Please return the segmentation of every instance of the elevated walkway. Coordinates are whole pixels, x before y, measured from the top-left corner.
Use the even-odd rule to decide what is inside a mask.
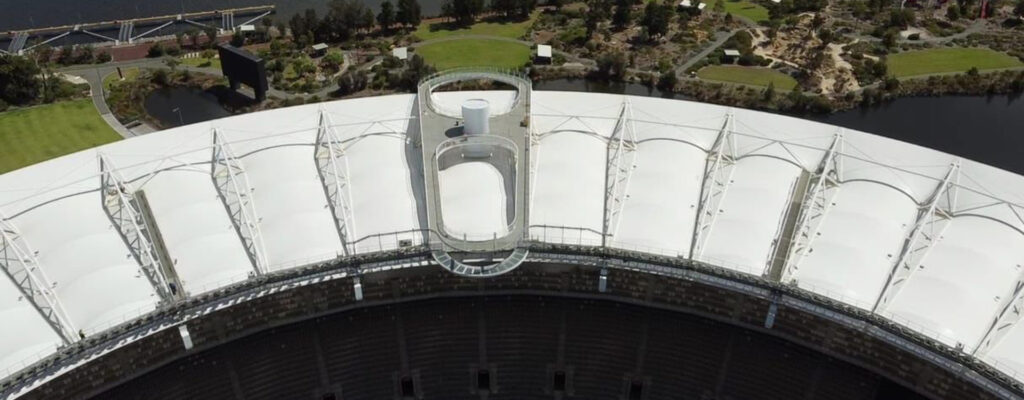
[[[420,116],[420,136],[416,139],[423,153],[424,175],[427,203],[426,209],[429,228],[432,233],[432,253],[435,259],[449,271],[462,275],[476,277],[493,276],[512,270],[525,259],[527,252],[519,246],[527,233],[528,203],[527,190],[529,183],[529,108],[531,85],[529,80],[517,72],[497,69],[474,68],[447,71],[430,76],[420,82],[417,99]],[[507,229],[472,237],[447,230],[445,226],[440,183],[440,171],[462,161],[451,152],[472,151],[475,145],[500,150],[488,156],[487,161],[503,172],[509,219]],[[438,100],[434,92],[445,85],[459,82],[487,80],[505,83],[515,88],[516,93],[509,108],[501,107],[497,115],[489,116],[490,133],[483,135],[465,135],[463,131],[464,121],[457,103],[452,105]],[[485,266],[478,266],[462,261],[463,256],[470,256],[475,252],[511,251],[510,256],[503,261]],[[476,195],[471,191],[465,194],[471,199]]]

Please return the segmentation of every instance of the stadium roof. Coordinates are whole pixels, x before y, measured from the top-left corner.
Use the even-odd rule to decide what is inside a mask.
[[[532,93],[531,121],[533,134],[529,237],[546,242],[597,245],[696,259],[735,271],[779,279],[885,317],[970,354],[1013,376],[1024,369],[1024,324],[1019,323],[1024,256],[1024,177],[932,150],[868,134],[779,115],[692,102],[616,95],[541,91]],[[5,376],[55,351],[65,340],[76,340],[79,330],[88,335],[152,311],[166,295],[152,285],[154,266],[172,269],[183,286],[177,295],[197,295],[262,273],[328,260],[347,253],[366,253],[424,241],[422,183],[415,180],[424,168],[414,149],[418,132],[414,94],[345,100],[255,113],[186,126],[106,145],[0,175],[0,214],[4,215],[0,259],[11,270],[29,271],[40,304],[52,305],[51,313],[40,313],[12,279],[0,279],[0,374]],[[347,198],[345,221],[336,221],[325,184],[319,149],[337,150],[339,187]],[[472,215],[474,207],[466,207],[456,223],[460,230],[474,232],[492,230],[505,215]],[[439,92],[436,99],[486,98],[496,110],[512,100],[507,92]],[[626,141],[623,175],[609,191],[610,142]],[[158,229],[166,252],[129,240],[143,219]],[[453,170],[451,179],[497,186],[496,176],[486,170]],[[118,219],[134,203],[140,214]]]

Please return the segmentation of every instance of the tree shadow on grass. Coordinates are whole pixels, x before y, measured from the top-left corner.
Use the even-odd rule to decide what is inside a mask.
[[[427,29],[431,32],[446,31],[456,31],[469,28],[474,24],[466,24],[455,21],[444,21],[429,24]],[[477,23],[482,23],[511,24],[524,22],[529,19],[529,16],[512,17],[508,18],[501,16],[489,16],[476,22]]]

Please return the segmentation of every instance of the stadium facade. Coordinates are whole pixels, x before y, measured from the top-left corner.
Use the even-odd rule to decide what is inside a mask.
[[[194,354],[269,328],[334,312],[428,298],[510,296],[538,296],[620,302],[702,316],[795,343],[878,374],[932,398],[1021,398],[1024,374],[1024,177],[947,154],[864,133],[784,116],[686,101],[603,94],[531,91],[527,81],[489,71],[465,71],[429,78],[417,93],[345,100],[255,113],[176,128],[103,146],[0,175],[0,260],[7,276],[0,280],[0,364],[4,398],[90,397]],[[414,367],[402,361],[389,376],[396,397],[431,398]],[[517,91],[434,91],[446,83],[480,78],[504,80]],[[478,362],[473,384],[496,393],[506,369]],[[627,367],[623,397],[657,385],[657,380]],[[565,386],[567,369],[553,358],[542,379]],[[467,104],[485,117],[462,118],[458,106]],[[312,398],[331,391],[320,381]]]

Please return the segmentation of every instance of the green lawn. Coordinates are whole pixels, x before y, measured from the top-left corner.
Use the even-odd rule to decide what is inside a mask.
[[[529,58],[532,50],[527,46],[519,43],[482,39],[461,39],[430,44],[417,48],[416,53],[423,57],[426,62],[433,65],[440,70],[463,67],[488,66],[510,68],[517,68],[523,65]]]
[[[741,16],[757,22],[764,22],[770,20],[768,9],[758,4],[753,3],[747,0],[706,0],[707,5],[704,11],[712,11],[717,1],[725,1],[725,11],[735,16]]]
[[[115,72],[108,74],[103,80],[104,87],[109,91],[116,84],[122,82],[119,78],[119,76],[116,71]],[[134,80],[138,76],[140,72],[139,68],[123,68],[122,73],[124,74],[125,80]]]
[[[889,73],[899,77],[941,73],[963,72],[975,67],[981,70],[1020,67],[1024,65],[1019,59],[1006,54],[983,48],[937,48],[932,49],[899,53],[888,56],[887,60]]]
[[[27,109],[0,113],[0,174],[39,162],[121,139],[101,118],[89,99],[56,103]]]
[[[697,74],[701,79],[758,86],[768,86],[769,82],[773,82],[776,89],[783,90],[791,90],[797,86],[796,80],[788,75],[767,68],[755,67],[733,66],[709,66],[699,70]]]
[[[194,67],[209,68],[213,68],[219,70],[221,69],[221,62],[219,58],[207,58],[199,57],[197,58],[181,58],[182,65]]]
[[[528,20],[513,22],[479,22],[468,27],[464,27],[453,29],[449,23],[439,22],[430,23],[424,22],[420,24],[413,34],[422,40],[427,40],[451,36],[466,35],[482,35],[495,36],[518,39],[524,36],[538,15],[540,11],[534,11]]]

